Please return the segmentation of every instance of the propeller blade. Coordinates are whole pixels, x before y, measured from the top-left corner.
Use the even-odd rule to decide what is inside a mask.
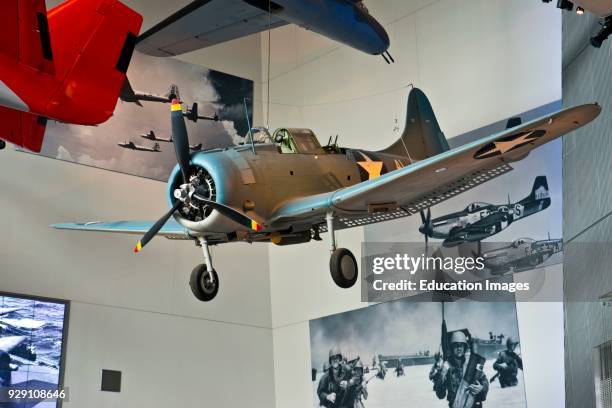
[[[172,215],[183,203],[179,200],[177,200],[172,208],[151,227],[145,234],[137,244],[133,251],[136,253],[140,252],[145,245],[154,237],[165,224]]]
[[[196,193],[193,197],[209,205],[223,215],[232,220],[255,231],[259,231],[263,230],[263,226],[232,207],[227,206],[205,198],[201,196]]]
[[[180,100],[174,99],[171,106],[171,116],[172,138],[174,145],[178,163],[182,173],[184,182],[189,182],[189,171],[190,153],[188,136],[182,110],[182,106]]]

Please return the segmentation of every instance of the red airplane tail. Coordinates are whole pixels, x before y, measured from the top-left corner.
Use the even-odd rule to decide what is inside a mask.
[[[47,118],[69,123],[85,125],[94,125],[104,122],[112,115],[122,87],[142,22],[141,16],[117,0],[69,0],[46,12],[45,0],[0,0],[0,24],[3,28],[3,34],[0,38],[0,138],[34,151],[40,151]]]
[[[69,0],[48,11],[48,21],[57,78],[61,81],[61,85],[50,101],[47,107],[49,116],[61,118],[65,121],[79,124],[94,125],[104,122],[112,115],[121,89],[126,78],[126,74],[142,22],[142,16],[116,0]]]

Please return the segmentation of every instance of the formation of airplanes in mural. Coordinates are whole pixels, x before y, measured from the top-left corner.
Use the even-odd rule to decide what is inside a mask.
[[[443,247],[452,247],[468,242],[478,242],[498,233],[517,221],[544,210],[550,206],[551,202],[546,176],[539,176],[535,179],[530,195],[515,203],[511,203],[509,198],[507,204],[496,205],[480,202],[471,203],[465,209],[433,219],[431,219],[431,210],[427,209],[427,215],[421,212],[422,224],[418,230],[427,238],[443,239]]]
[[[421,89],[415,88],[409,93],[405,128],[400,138],[390,146],[380,151],[367,151],[330,144],[322,147],[310,129],[280,128],[271,135],[264,129],[265,143],[253,143],[227,148],[191,153],[181,103],[176,99],[171,106],[172,137],[178,162],[168,181],[168,203],[171,209],[157,221],[132,222],[128,221],[55,224],[54,228],[136,234],[143,234],[135,249],[140,252],[155,235],[195,241],[202,249],[205,262],[192,270],[190,285],[195,296],[204,302],[213,299],[219,290],[219,279],[212,262],[209,246],[235,242],[271,242],[277,245],[293,245],[321,239],[320,233],[328,232],[330,255],[329,267],[332,278],[339,287],[349,288],[357,281],[358,264],[351,251],[337,246],[335,231],[410,216],[513,170],[509,163],[525,158],[532,149],[585,125],[599,115],[601,108],[595,103],[565,109],[450,150],[429,101]],[[545,202],[546,187],[536,179],[534,198],[520,204],[523,213],[534,204],[537,209]]]
[[[542,240],[535,240],[531,238],[521,238],[514,240],[511,244],[481,253],[485,267],[489,269],[495,274],[501,274],[511,270],[515,272],[534,268],[543,263],[555,254],[560,253],[563,249],[563,239],[551,239],[549,235],[548,239]]]

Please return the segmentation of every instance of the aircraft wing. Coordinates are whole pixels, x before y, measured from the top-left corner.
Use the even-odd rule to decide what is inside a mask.
[[[51,227],[59,229],[90,231],[143,235],[155,224],[156,221],[116,221],[112,222],[100,222],[72,223],[55,224]],[[169,239],[191,239],[186,229],[173,219],[170,219],[162,228],[157,235],[164,236]]]
[[[8,337],[4,337],[0,338],[0,351],[5,351],[3,352],[9,353],[15,348],[25,341],[27,337],[25,336],[10,336]]]
[[[596,104],[588,104],[563,110],[556,113],[475,141],[361,183],[332,192],[295,199],[282,204],[269,218],[266,228],[280,229],[295,225],[313,225],[323,223],[326,212],[333,211],[337,216],[336,227],[340,229],[379,222],[411,215],[450,198],[511,170],[508,163],[522,159],[534,148],[585,125],[599,115],[601,108]]]
[[[274,28],[287,24],[287,22],[273,15],[269,16],[267,12],[242,0],[198,0],[190,3],[186,6],[142,34],[139,38],[137,49],[141,52],[148,55],[164,57],[177,55],[260,32],[265,30],[269,27]]]

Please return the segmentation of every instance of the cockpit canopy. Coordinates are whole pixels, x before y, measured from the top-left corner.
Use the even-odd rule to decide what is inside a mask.
[[[492,204],[481,202],[476,202],[467,206],[465,210],[466,212],[471,213],[479,210],[483,208],[490,207],[491,205]]]
[[[279,144],[282,153],[316,154],[325,154],[326,152],[321,146],[315,134],[310,129],[294,128],[279,128],[274,132],[273,139],[275,143]]]

